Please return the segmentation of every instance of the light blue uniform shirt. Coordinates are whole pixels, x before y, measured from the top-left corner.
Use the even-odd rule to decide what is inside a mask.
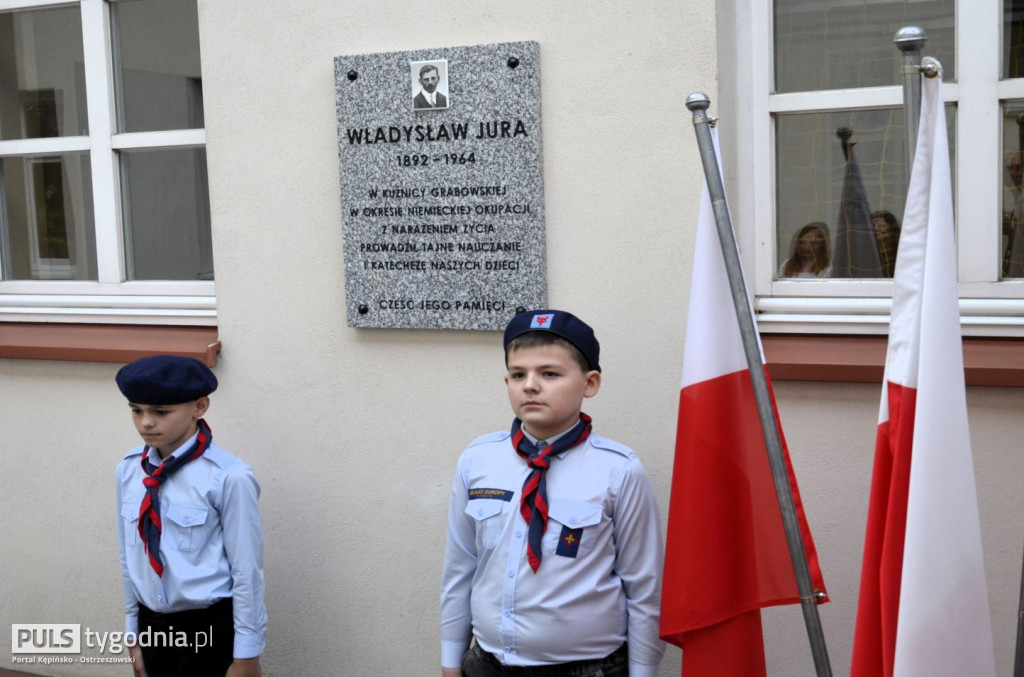
[[[118,534],[126,613],[125,632],[138,633],[138,607],[140,603],[161,614],[208,607],[223,598],[233,597],[234,658],[252,658],[264,651],[267,619],[264,601],[262,520],[257,502],[261,490],[250,466],[214,443],[201,456],[181,467],[159,487],[159,505],[163,528],[159,549],[165,567],[162,579],[152,568],[138,532],[139,509],[145,493],[141,463],[142,446],[133,449],[117,467]],[[162,461],[155,449],[149,451],[149,461],[158,466]],[[194,445],[196,434],[173,453],[181,453]]]
[[[531,469],[512,448],[508,431],[479,437],[461,454],[453,485],[441,596],[442,667],[458,667],[473,635],[482,649],[495,655],[503,664],[519,666],[551,664],[603,658],[628,640],[631,677],[655,677],[665,647],[659,638],[660,581],[663,555],[659,516],[652,488],[636,455],[628,447],[592,434],[583,444],[553,458],[546,478],[550,517],[542,542],[542,561],[537,574],[530,568],[526,554],[526,524],[519,511],[522,486]],[[578,543],[558,554],[563,528],[579,534]]]

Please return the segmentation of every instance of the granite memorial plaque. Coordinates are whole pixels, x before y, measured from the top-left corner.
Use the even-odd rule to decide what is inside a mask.
[[[547,305],[541,143],[539,45],[534,42],[506,43],[336,57],[335,72],[347,316],[348,324],[355,327],[502,330],[518,308],[540,308]]]

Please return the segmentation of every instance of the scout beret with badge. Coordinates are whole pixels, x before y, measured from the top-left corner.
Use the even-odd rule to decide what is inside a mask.
[[[129,401],[140,404],[163,405],[178,404],[193,401],[210,394],[217,388],[218,383],[214,374],[205,364],[194,358],[171,355],[155,355],[137,360],[121,368],[116,375],[115,380],[121,392]]]
[[[600,372],[599,358],[600,346],[592,328],[584,322],[570,313],[563,311],[546,309],[521,312],[510,321],[504,333],[504,347],[507,352],[510,341],[523,334],[536,331],[548,332],[559,336],[568,341],[580,351],[592,369]]]

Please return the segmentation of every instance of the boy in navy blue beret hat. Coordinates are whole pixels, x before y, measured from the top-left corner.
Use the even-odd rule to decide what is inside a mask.
[[[207,366],[194,358],[158,354],[135,361],[119,370],[114,380],[130,405],[133,421],[144,443],[124,457],[117,469],[118,533],[126,615],[126,632],[138,639],[129,649],[136,675],[161,676],[227,675],[231,677],[258,677],[261,673],[259,657],[265,647],[266,619],[262,563],[263,543],[258,497],[261,490],[251,467],[216,444],[204,416],[210,404],[209,395],[218,387],[217,379]],[[184,637],[188,646],[177,640]]]
[[[517,313],[504,332],[506,387],[515,418],[510,430],[489,434],[472,441],[460,457],[452,491],[441,595],[442,672],[445,677],[470,677],[520,674],[532,666],[551,676],[601,674],[610,677],[655,677],[665,647],[658,635],[662,553],[660,521],[652,488],[636,455],[629,448],[592,433],[590,417],[581,412],[583,400],[597,394],[601,386],[600,345],[591,327],[574,315],[557,309]]]

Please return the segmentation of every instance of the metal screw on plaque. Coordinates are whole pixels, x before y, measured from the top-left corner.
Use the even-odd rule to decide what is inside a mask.
[[[348,79],[351,81],[355,81],[358,77],[358,73],[354,70],[350,70],[347,74]]]
[[[368,313],[369,309],[367,305],[365,304],[361,304],[358,306],[358,310],[359,314],[364,315]]]
[[[526,308],[522,306],[517,306],[515,310],[516,314],[520,314],[521,313],[526,312]]]
[[[518,57],[509,57],[507,61],[508,67],[513,69],[517,68],[520,63]]]

